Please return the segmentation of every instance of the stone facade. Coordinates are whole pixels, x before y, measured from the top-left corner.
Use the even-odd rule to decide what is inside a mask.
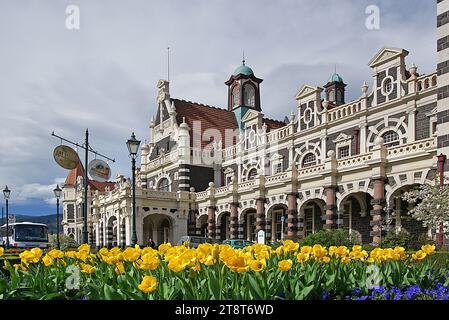
[[[415,237],[427,231],[418,222],[401,218],[403,203],[400,194],[420,184],[432,183],[437,169],[437,153],[449,153],[449,138],[447,87],[449,83],[446,52],[449,0],[438,1],[438,58],[438,71],[419,75],[417,65],[406,66],[408,51],[398,48],[381,48],[369,62],[372,74],[371,87],[365,82],[358,98],[350,102],[344,102],[345,83],[337,73],[322,87],[304,84],[295,96],[297,111],[283,122],[265,118],[261,108],[260,94],[262,79],[256,78],[252,69],[243,63],[225,83],[228,87],[227,108],[217,108],[170,97],[169,82],[159,80],[156,116],[150,122],[150,142],[142,146],[137,185],[137,225],[138,243],[145,245],[150,237],[158,244],[167,241],[175,244],[182,235],[199,235],[217,239],[238,238],[255,240],[257,231],[263,230],[269,243],[288,238],[297,239],[323,229],[347,228],[365,243],[379,244],[387,228],[405,229]],[[90,212],[89,221],[93,244],[97,246],[129,245],[131,232],[131,196],[129,179],[118,177],[113,187],[89,192]],[[80,180],[78,186],[65,186],[64,229],[67,234],[81,226],[72,210],[82,202]]]

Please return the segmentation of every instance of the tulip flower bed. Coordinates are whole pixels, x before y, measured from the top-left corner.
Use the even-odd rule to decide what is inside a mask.
[[[449,267],[434,268],[434,262],[428,257],[435,253],[435,246],[425,245],[417,253],[409,254],[401,247],[383,249],[377,248],[368,253],[359,246],[348,248],[344,246],[326,248],[319,245],[300,247],[298,243],[288,240],[277,248],[257,244],[241,249],[234,249],[227,245],[202,244],[197,249],[189,248],[187,244],[173,247],[169,244],[162,244],[157,250],[136,246],[122,250],[115,248],[109,250],[104,248],[93,254],[88,245],[81,245],[78,250],[65,252],[53,249],[45,253],[37,248],[20,253],[20,263],[12,265],[5,261],[6,272],[0,279],[0,299],[193,299],[198,300],[227,299],[335,299],[339,300],[384,299],[448,299]]]

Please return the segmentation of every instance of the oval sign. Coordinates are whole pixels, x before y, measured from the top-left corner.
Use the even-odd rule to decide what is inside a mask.
[[[54,149],[53,155],[56,162],[62,167],[69,170],[75,169],[78,166],[79,162],[79,157],[76,151],[71,148],[71,147],[64,145],[60,145]]]
[[[109,166],[105,161],[98,159],[94,159],[89,163],[88,168],[88,172],[92,179],[99,182],[105,182],[109,180],[111,175],[111,170]]]

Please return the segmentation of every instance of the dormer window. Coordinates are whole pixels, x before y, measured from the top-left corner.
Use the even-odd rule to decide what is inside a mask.
[[[250,107],[254,107],[255,105],[255,91],[253,86],[248,84],[247,83],[244,87],[244,101],[246,106]]]
[[[234,108],[238,107],[240,104],[240,90],[238,86],[235,86],[232,91],[232,104]]]

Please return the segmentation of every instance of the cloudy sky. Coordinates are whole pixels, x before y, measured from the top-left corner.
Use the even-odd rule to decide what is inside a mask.
[[[167,45],[170,49],[170,90],[173,97],[224,107],[227,102],[225,81],[239,64],[244,49],[247,64],[253,68],[256,76],[264,79],[261,90],[263,111],[267,117],[282,119],[295,109],[295,93],[302,84],[324,85],[336,66],[338,71],[348,85],[348,100],[358,98],[363,81],[371,82],[371,72],[366,64],[382,46],[404,47],[411,52],[406,63],[416,62],[420,73],[431,73],[436,67],[436,0],[292,0],[288,1],[256,0],[178,0],[174,1],[136,0],[124,1],[114,0],[41,0],[0,0],[0,186],[12,189],[10,204],[11,213],[41,215],[54,213],[52,189],[66,178],[67,172],[54,162],[51,151],[60,142],[50,136],[51,131],[82,143],[85,128],[90,128],[92,148],[118,159],[112,166],[113,173],[131,174],[125,142],[133,130],[141,140],[149,139],[148,123],[156,108],[156,82],[167,75]],[[365,11],[368,5],[377,5],[380,10],[380,30],[370,30],[364,25],[368,16]],[[70,30],[66,28],[67,5],[77,5],[80,11],[80,30]]]

